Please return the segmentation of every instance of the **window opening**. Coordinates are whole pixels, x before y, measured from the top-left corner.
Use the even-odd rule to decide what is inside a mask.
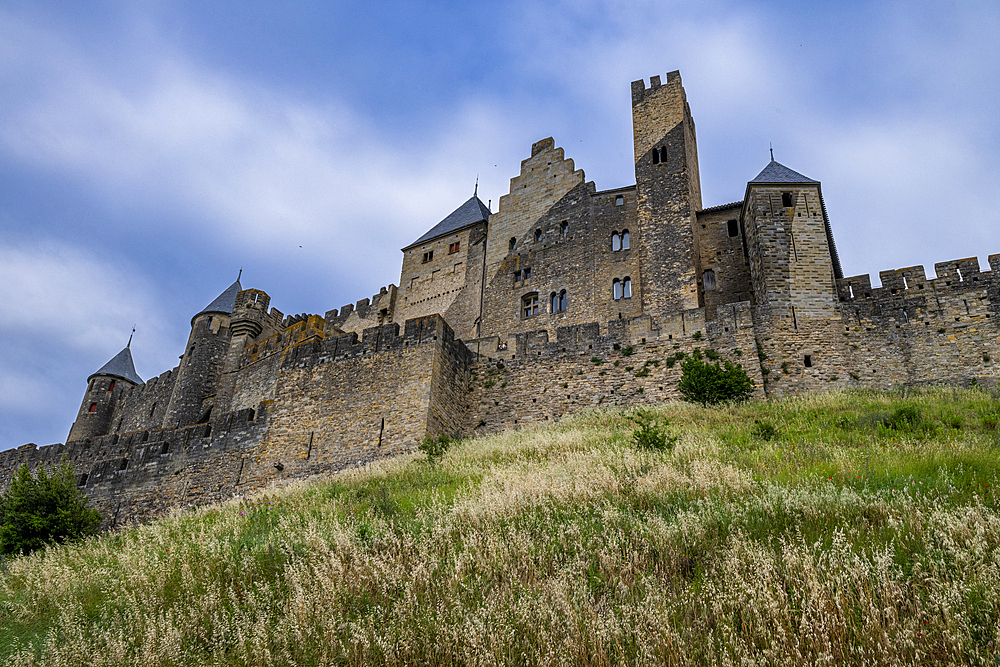
[[[433,250],[422,253],[423,254],[422,263],[427,263],[433,260]]]
[[[960,269],[956,267],[956,271],[960,282],[964,281],[961,270]]]
[[[525,281],[531,278],[531,271],[530,267],[525,267],[523,270],[523,277]]]
[[[615,205],[618,206],[622,206],[624,203],[624,199],[623,195],[617,195],[615,198]]]
[[[794,206],[793,200],[791,192],[783,192],[781,196],[782,198],[782,203],[783,207],[789,208]]]
[[[156,403],[153,403],[150,410],[149,417],[152,418],[154,414],[156,407]]]
[[[454,253],[459,251],[460,247],[460,242],[456,242],[449,245],[449,254],[454,254]]]
[[[738,236],[739,231],[738,224],[737,220],[734,219],[727,221],[727,231],[729,237],[734,237]]]
[[[540,229],[536,229],[534,233],[534,240],[536,243],[540,241],[542,236],[542,230]]]
[[[515,285],[520,282],[521,282],[522,278],[522,274],[521,270],[516,270],[514,273],[514,283]]]
[[[623,282],[622,293],[623,298],[631,298],[632,294],[631,281],[630,277],[625,277]]]
[[[561,238],[567,238],[569,225],[568,221],[563,221],[560,228]]]
[[[659,149],[659,161],[664,164],[667,160],[667,150],[665,146],[661,146]]]
[[[855,299],[854,298],[853,288],[852,285],[848,284],[848,288],[849,294],[851,299]]]
[[[617,278],[613,280],[613,299],[618,300],[622,298],[622,288],[621,281]]]
[[[91,413],[95,413],[96,411],[97,405],[96,403],[92,403],[89,408],[88,412]]]
[[[652,164],[659,164],[660,160],[660,154],[658,148],[654,147],[652,151]]]
[[[516,247],[516,238],[512,237],[509,241],[509,251],[514,251]]]
[[[907,279],[905,275],[903,275],[902,278],[904,289],[909,289]]]
[[[812,362],[811,355],[804,355],[804,366],[807,367],[812,367]]]
[[[558,312],[558,295],[553,291],[550,295],[550,312],[554,313]]]
[[[109,384],[107,391],[109,392],[113,391],[116,385],[116,381],[112,380]]]
[[[616,230],[612,235],[612,250],[613,252],[621,250],[621,237]]]
[[[621,246],[622,250],[626,250],[630,249],[630,235],[628,229],[622,231],[621,238]]]
[[[566,311],[568,306],[568,299],[566,290],[562,290],[559,295],[558,301],[559,311],[562,312]]]
[[[703,286],[706,291],[713,290],[716,288],[716,279],[714,271],[710,269],[704,271],[703,276]]]
[[[538,293],[532,293],[524,296],[522,299],[522,314],[524,318],[528,318],[537,315],[539,310],[538,299]]]

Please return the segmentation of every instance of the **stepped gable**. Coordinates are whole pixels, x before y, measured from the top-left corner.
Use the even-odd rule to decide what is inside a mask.
[[[88,382],[95,377],[103,375],[115,377],[132,382],[138,385],[143,384],[143,380],[138,376],[134,368],[133,359],[130,352],[130,348],[126,346],[114,357],[97,371],[88,378]]]
[[[488,207],[475,195],[468,200],[440,222],[419,238],[402,250],[405,250],[413,246],[456,231],[465,227],[488,220],[491,213]]]
[[[232,314],[238,292],[242,291],[242,287],[238,279],[207,306],[193,317],[192,321],[200,315],[208,313],[213,313]]]
[[[813,180],[777,162],[772,159],[769,164],[749,183],[819,183],[819,181]]]

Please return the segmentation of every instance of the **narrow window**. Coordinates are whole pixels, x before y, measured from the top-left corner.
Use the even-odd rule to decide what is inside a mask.
[[[739,231],[738,226],[738,221],[734,219],[727,221],[727,226],[728,236],[732,238],[738,236]]]
[[[807,367],[812,367],[812,364],[811,355],[804,355],[804,366]]]
[[[248,414],[247,419],[248,422],[252,422],[254,420],[255,416],[255,411],[252,409],[250,409]]]
[[[509,241],[509,251],[514,251],[516,247],[516,238],[512,237]]]
[[[904,289],[909,289],[907,279],[905,275],[903,275],[902,278]]]
[[[782,196],[782,205],[787,208],[794,206],[792,194],[791,192],[783,192],[781,196]]]
[[[156,403],[154,403],[151,407],[149,415],[150,418],[152,418],[155,412],[156,407]]]
[[[961,270],[960,269],[956,267],[956,271],[960,282],[964,281]]]
[[[430,251],[423,252],[422,263],[427,263],[433,260],[433,250]]]
[[[528,318],[537,315],[539,307],[538,302],[538,293],[532,293],[524,296],[522,299],[522,314],[524,318]]]
[[[622,195],[617,195],[615,198],[615,205],[618,206],[623,206],[624,204],[624,196]]]
[[[112,380],[109,384],[107,391],[109,392],[113,391],[116,385],[116,381]]]
[[[558,295],[553,291],[550,295],[550,312],[554,313],[558,312]]]
[[[652,151],[652,164],[659,164],[660,160],[660,154],[658,148],[654,147]]]
[[[631,298],[632,294],[631,281],[630,277],[626,276],[623,281],[622,294],[623,298]]]
[[[534,240],[536,243],[540,241],[542,236],[542,230],[540,229],[536,229],[534,233]]]
[[[621,246],[622,250],[630,250],[630,235],[628,229],[622,231],[621,238]]]
[[[613,281],[613,299],[618,300],[622,298],[622,285],[620,280],[616,278]]]
[[[531,275],[531,271],[530,267],[525,267],[523,270],[523,277],[525,281],[529,280]]]
[[[560,312],[566,311],[568,306],[568,299],[566,290],[562,290],[559,295],[559,304],[558,302]]]
[[[612,250],[613,252],[621,250],[621,238],[616,230],[612,235]]]
[[[665,146],[659,148],[659,162],[664,163],[667,161],[667,150]]]
[[[521,270],[516,270],[514,273],[514,283],[515,285],[520,282],[521,282],[522,278],[521,279],[522,274]]]
[[[568,231],[569,225],[568,221],[562,221],[560,229],[560,233],[562,238],[566,238],[568,235]]]
[[[848,288],[849,294],[851,299],[854,299],[853,286],[850,284],[848,284]]]
[[[89,408],[88,412],[91,413],[95,413],[96,411],[97,404],[96,403],[92,403]]]
[[[715,275],[713,270],[710,269],[703,272],[703,284],[706,291],[710,290],[714,290],[716,287],[716,282]]]

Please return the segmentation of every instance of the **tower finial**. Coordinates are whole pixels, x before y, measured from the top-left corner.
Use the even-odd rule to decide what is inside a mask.
[[[773,147],[770,141],[769,143],[769,147],[771,159],[771,161],[774,161],[773,148]]]
[[[474,196],[478,197],[478,173],[477,175],[475,184],[474,195]]]
[[[242,275],[242,267],[240,267],[237,282],[241,281],[240,280]]]
[[[135,326],[133,326],[131,334],[126,347],[129,348],[133,337],[136,330]]]

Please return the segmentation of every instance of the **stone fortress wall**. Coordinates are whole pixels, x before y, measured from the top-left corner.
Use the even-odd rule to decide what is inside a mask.
[[[637,183],[601,192],[550,138],[536,142],[493,213],[476,196],[404,250],[399,289],[391,284],[372,297],[320,314],[286,315],[270,307],[267,292],[234,284],[192,319],[191,335],[177,367],[143,383],[135,373],[128,347],[90,378],[66,445],[27,445],[0,453],[0,487],[22,463],[34,469],[67,458],[108,527],[153,516],[173,507],[218,501],[280,481],[327,473],[413,450],[425,437],[459,437],[550,421],[590,406],[639,406],[676,398],[682,356],[707,349],[746,368],[760,397],[847,387],[891,387],[935,382],[995,384],[1000,353],[1000,254],[989,257],[991,271],[981,271],[976,258],[939,263],[931,280],[920,266],[879,273],[882,287],[872,288],[869,275],[843,277],[819,183],[772,161],[747,187],[743,200],[704,209],[701,203],[695,128],[678,72],[631,84]]]

